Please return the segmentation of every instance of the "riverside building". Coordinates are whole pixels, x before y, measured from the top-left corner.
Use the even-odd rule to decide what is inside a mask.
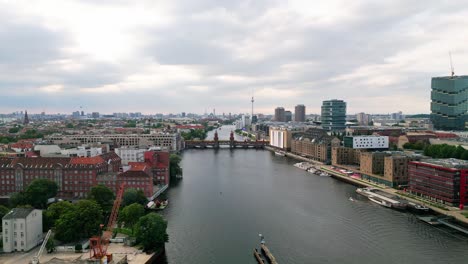
[[[455,159],[429,159],[429,160],[409,162],[408,168],[409,176],[409,190],[413,193],[441,203],[452,205],[459,205],[462,210],[467,201],[467,195],[468,184],[467,180],[468,172],[468,162],[466,161]]]
[[[446,77],[436,77],[432,78],[431,85],[432,90],[431,95],[431,120],[433,123],[435,129],[446,130],[465,130],[465,124],[468,120],[467,109],[468,111],[468,76],[448,76]]]
[[[346,127],[345,128],[346,118],[346,103],[342,100],[338,100],[335,99],[331,100],[323,101],[321,109],[321,114],[322,126],[325,130],[332,131],[344,131]]]

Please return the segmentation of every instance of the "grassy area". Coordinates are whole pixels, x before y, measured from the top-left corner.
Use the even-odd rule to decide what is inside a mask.
[[[463,212],[460,213],[467,218],[468,218],[468,211],[465,211]]]
[[[127,228],[114,228],[113,231],[115,234],[119,233],[124,234],[129,236],[133,236],[132,231],[131,229]]]
[[[417,200],[423,203],[440,209],[448,211],[449,209],[444,205],[439,203],[435,203],[422,198],[418,196],[403,192],[397,192],[397,194],[403,196]],[[468,212],[467,212],[465,216],[466,217],[468,217]]]

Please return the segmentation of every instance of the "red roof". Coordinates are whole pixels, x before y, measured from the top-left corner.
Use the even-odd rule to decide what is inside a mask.
[[[147,164],[143,162],[130,162],[127,164],[131,167],[130,168],[129,170],[134,171],[144,171],[149,167],[148,164]]]
[[[97,156],[93,157],[73,157],[70,162],[70,164],[79,164],[94,165],[99,164],[105,162],[104,159],[100,156]]]

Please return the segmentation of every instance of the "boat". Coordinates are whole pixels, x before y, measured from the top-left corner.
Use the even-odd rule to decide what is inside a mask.
[[[275,151],[275,155],[280,156],[285,156],[285,154],[283,152]]]
[[[322,172],[322,174],[321,172],[319,176],[325,177],[330,176],[330,175],[324,172]]]
[[[419,213],[425,213],[430,211],[430,208],[427,207],[420,204],[418,204],[413,202],[409,202],[407,206],[407,208],[411,211]]]
[[[441,223],[439,222],[437,217],[432,215],[430,216],[418,216],[417,218],[422,221],[430,225],[441,225]]]
[[[392,204],[383,200],[381,200],[379,199],[374,196],[368,196],[369,200],[380,205],[385,207],[390,208],[392,207]]]
[[[349,197],[350,202],[351,201],[355,201],[355,199],[351,197]]]
[[[156,200],[154,201],[152,201],[147,204],[147,208],[153,210],[162,210],[166,208],[168,204],[168,200],[162,200],[164,201]]]
[[[262,264],[266,263],[264,259],[263,259],[261,255],[257,249],[258,248],[254,248],[254,253],[253,251],[254,256],[258,263],[258,264]]]

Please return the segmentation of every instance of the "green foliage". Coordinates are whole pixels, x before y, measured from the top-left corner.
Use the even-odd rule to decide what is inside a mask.
[[[62,202],[55,203],[49,206],[43,213],[43,222],[44,230],[48,230],[56,225],[56,221],[60,218],[60,216],[74,209],[74,205],[67,201],[60,201]]]
[[[76,244],[75,247],[75,252],[77,253],[81,253],[83,249],[82,245],[80,244]]]
[[[181,136],[186,140],[190,140],[197,139],[203,140],[206,139],[207,136],[207,132],[205,130],[197,129],[190,129],[190,132],[181,132]]]
[[[47,201],[48,199],[56,196],[58,189],[58,185],[53,181],[46,179],[34,179],[31,183],[26,189],[23,195],[27,202],[23,204],[28,204],[32,205],[35,209],[45,209],[47,205]]]
[[[18,137],[21,139],[30,139],[39,138],[43,138],[44,136],[43,134],[38,132],[38,131],[34,129],[29,129],[31,130],[28,130],[23,134]]]
[[[124,125],[124,127],[133,128],[135,128],[137,123],[137,121],[135,120],[129,120],[128,119],[127,124]]]
[[[19,132],[21,128],[22,127],[19,126],[11,128],[8,130],[9,133],[14,134]]]
[[[21,193],[13,193],[10,197],[9,203],[12,208],[18,207],[23,205],[27,205],[31,202],[30,201],[28,197],[24,192],[19,192]]]
[[[17,142],[17,139],[13,137],[4,136],[0,136],[0,143],[3,144],[7,144],[15,142]]]
[[[101,184],[98,185],[93,187],[92,187],[89,194],[88,198],[97,202],[103,210],[105,214],[109,214],[112,209],[113,203],[114,198],[115,200],[115,195],[113,191],[106,186]]]
[[[66,128],[70,128],[70,129],[74,128],[74,125],[72,123],[68,123],[66,126]]]
[[[2,217],[4,216],[9,212],[9,208],[6,207],[2,205],[0,205],[0,219],[4,218]],[[3,224],[0,224],[0,232],[2,232],[2,230]]]
[[[137,243],[141,243],[145,251],[153,251],[163,246],[166,241],[167,243],[169,239],[166,231],[167,227],[167,222],[159,215],[155,213],[151,213],[144,216],[139,219],[135,226],[135,231],[136,235]]]
[[[424,150],[424,155],[429,156],[433,158],[455,158],[464,160],[468,160],[468,150],[465,149],[461,146],[456,146],[444,144],[440,144],[442,145],[433,145],[427,146]]]
[[[128,228],[133,228],[141,216],[142,217],[145,213],[145,211],[143,205],[137,203],[133,203],[133,204],[127,206],[123,208],[119,214],[118,221],[121,224]]]
[[[100,226],[103,222],[103,216],[101,208],[95,201],[89,200],[82,200],[77,203],[72,205],[71,209],[62,214],[56,222],[55,231],[55,238],[64,242],[70,242],[75,241],[81,238],[87,238],[100,233]]]
[[[412,143],[409,142],[404,144],[403,147],[405,149],[422,150],[426,147],[426,143],[425,143],[421,141],[416,141],[418,142]]]
[[[47,251],[47,253],[53,253],[51,252],[55,251],[55,242],[53,238],[54,237],[50,237],[47,242],[45,247]]]
[[[171,154],[170,157],[170,164],[169,169],[170,177],[176,177],[183,174],[182,168],[180,166],[181,158],[179,155],[175,154]]]
[[[140,204],[144,206],[148,203],[148,200],[144,194],[145,193],[141,190],[133,189],[135,188],[126,189],[123,195],[122,202],[121,206],[123,207],[136,203]]]

